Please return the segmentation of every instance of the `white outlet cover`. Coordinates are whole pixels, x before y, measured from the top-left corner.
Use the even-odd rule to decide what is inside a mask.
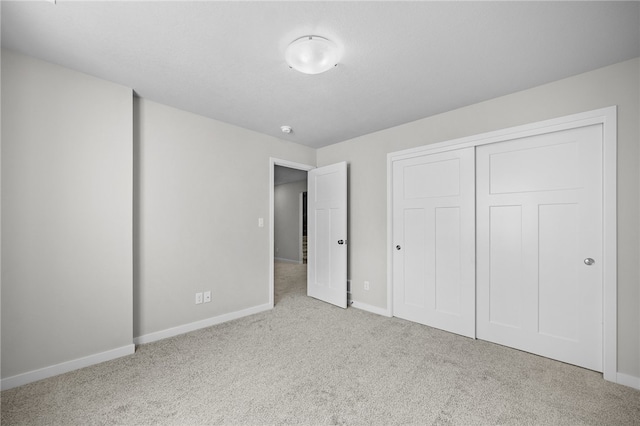
[[[208,291],[204,292],[204,303],[208,303],[211,302],[211,291]]]
[[[203,293],[201,292],[197,293],[196,292],[195,298],[195,302],[196,304],[200,304],[203,303]]]

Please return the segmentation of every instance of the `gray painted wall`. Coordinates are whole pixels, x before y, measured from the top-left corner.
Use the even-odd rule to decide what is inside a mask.
[[[145,100],[132,100],[131,89],[2,50],[2,377],[6,377],[130,344],[132,338],[268,303],[269,243],[269,157],[304,163],[324,165],[348,160],[350,177],[350,275],[354,300],[378,307],[386,307],[386,155],[390,152],[618,104],[619,336],[618,346],[619,372],[640,377],[640,127],[640,65],[637,59],[337,144],[317,151]],[[213,303],[194,305],[194,292],[212,290]],[[371,281],[371,290],[363,291],[363,280]],[[257,228],[257,218],[264,217],[265,228]],[[132,243],[132,212],[137,231]]]
[[[139,336],[269,303],[269,211],[269,157],[309,164],[315,164],[315,150],[219,122],[142,99],[135,99],[137,192],[136,220],[139,233],[137,237],[134,318],[134,336]],[[195,292],[212,291],[212,303],[194,305]],[[257,227],[259,217],[264,218],[264,228]]]
[[[301,262],[300,251],[300,244],[301,228],[300,217],[301,213],[300,194],[307,190],[307,180],[295,182],[287,183],[275,186],[274,191],[274,251],[276,259],[281,259]]]
[[[353,300],[382,308],[386,308],[387,284],[387,221],[387,184],[386,157],[388,153],[419,146],[463,137],[615,105],[618,107],[618,371],[637,377],[640,376],[640,233],[640,149],[639,107],[640,81],[639,59],[635,59],[556,82],[417,121],[319,149],[317,153],[317,165],[321,166],[348,160],[350,167],[350,239],[349,252]],[[365,280],[370,281],[370,291],[365,291],[362,285]]]
[[[132,90],[84,74],[2,50],[2,372],[4,378],[132,344],[132,222],[131,215],[132,179]]]

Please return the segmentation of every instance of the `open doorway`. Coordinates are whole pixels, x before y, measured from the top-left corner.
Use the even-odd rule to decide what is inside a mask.
[[[274,306],[304,296],[307,292],[307,274],[305,238],[305,196],[307,192],[307,171],[294,169],[276,165],[274,172],[274,292]]]
[[[306,264],[305,238],[306,234],[306,207],[307,175],[306,171],[276,165],[274,172],[274,255],[276,261],[301,264]]]
[[[274,159],[270,159],[270,255],[269,259],[270,267],[269,287],[271,307],[279,302],[282,297],[291,292],[306,292],[306,211],[307,173],[313,166]]]

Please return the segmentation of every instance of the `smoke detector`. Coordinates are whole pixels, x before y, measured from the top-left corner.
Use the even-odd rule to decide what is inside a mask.
[[[288,134],[292,133],[293,130],[291,126],[290,126],[285,125],[281,126],[281,131],[286,134]]]

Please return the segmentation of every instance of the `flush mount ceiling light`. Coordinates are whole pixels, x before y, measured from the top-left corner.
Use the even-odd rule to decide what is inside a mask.
[[[337,65],[339,58],[338,46],[332,41],[322,37],[309,35],[294,40],[287,48],[285,54],[286,61],[290,67],[300,72],[307,74],[318,74],[326,71]]]

